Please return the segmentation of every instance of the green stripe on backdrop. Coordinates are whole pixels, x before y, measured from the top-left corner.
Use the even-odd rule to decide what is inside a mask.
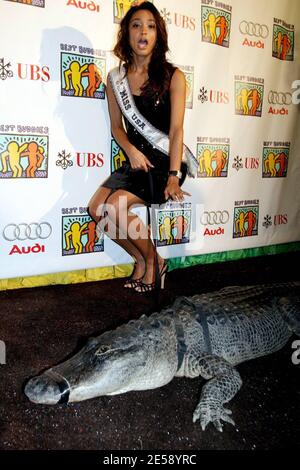
[[[188,267],[200,264],[216,263],[236,260],[245,258],[277,254],[296,251],[300,251],[300,241],[298,242],[294,242],[276,245],[267,246],[244,249],[214,253],[199,255],[173,258],[168,260],[169,270]]]
[[[73,284],[106,280],[128,276],[132,273],[133,263],[120,265],[82,270],[63,272],[33,276],[7,279],[0,280],[0,291],[4,290],[35,287],[52,285]],[[255,248],[200,255],[174,258],[168,260],[168,264],[171,270],[202,264],[215,263],[236,260],[244,258],[267,255],[291,252],[300,251],[300,242],[289,243]]]

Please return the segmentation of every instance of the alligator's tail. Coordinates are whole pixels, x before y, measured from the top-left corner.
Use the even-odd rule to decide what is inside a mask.
[[[300,337],[300,297],[296,295],[294,296],[282,297],[278,300],[280,308],[280,311],[284,319],[288,325],[291,331]]]

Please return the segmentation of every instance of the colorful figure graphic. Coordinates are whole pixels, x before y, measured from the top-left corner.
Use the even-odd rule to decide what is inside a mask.
[[[251,96],[252,92],[252,90],[248,90],[247,88],[242,88],[237,96],[236,102],[236,106],[237,110],[242,110],[242,111],[244,115],[248,115],[249,113],[248,101]]]
[[[66,91],[70,90],[70,81],[74,90],[74,96],[82,96],[83,94],[83,87],[81,83],[81,81],[82,73],[87,69],[89,64],[85,64],[81,67],[78,61],[72,61],[70,64],[69,69],[64,71],[64,76],[66,85],[65,88]]]
[[[217,18],[216,27],[219,27],[220,31],[217,41],[218,46],[219,45],[222,45],[225,38],[227,34],[228,30],[228,24],[226,18],[223,16],[221,16]]]
[[[124,17],[127,12],[134,3],[134,0],[116,0],[117,16],[118,19],[120,19]]]
[[[120,148],[117,154],[113,156],[113,161],[114,169],[117,169],[121,167],[126,160],[126,158],[122,150]]]
[[[185,237],[188,227],[189,226],[188,221],[183,215],[180,215],[172,219],[171,225],[173,229],[174,235],[174,242],[177,243],[181,243],[182,239]]]
[[[33,4],[32,1],[34,0],[9,0],[12,1],[19,3],[31,5]]]
[[[252,100],[252,105],[250,111],[250,115],[255,116],[257,111],[259,107],[261,102],[260,95],[257,89],[253,88],[250,93],[248,98]]]
[[[217,24],[220,19],[220,17],[216,17],[214,13],[210,13],[207,18],[204,22],[203,24],[204,30],[204,37],[210,38],[210,42],[215,43],[216,43],[217,40],[216,31]]]
[[[116,15],[115,19],[120,20],[122,19],[130,8],[132,6],[138,5],[144,1],[145,0],[115,0],[116,14]]]
[[[294,30],[292,25],[289,29],[274,24],[273,29],[273,38],[272,55],[276,58],[282,60],[293,60],[294,50],[293,52],[294,46]]]
[[[200,173],[204,173],[209,177],[213,176],[212,159],[212,157],[211,150],[206,148],[200,156],[199,161],[200,169]]]
[[[241,237],[245,236],[245,232],[246,212],[242,211],[240,211],[238,216],[235,221],[235,225],[236,225],[235,229],[236,235],[240,236]]]
[[[193,106],[193,73],[189,72],[183,72],[185,73],[186,83],[186,100],[185,107],[191,109]]]
[[[85,246],[85,252],[94,252],[95,245],[99,239],[96,232],[96,225],[95,221],[91,220],[91,221],[87,223],[87,227],[86,229],[82,231],[82,235],[87,235],[88,240]]]
[[[272,178],[276,176],[276,167],[275,169],[276,158],[275,153],[271,152],[269,152],[265,160],[264,161],[264,171],[266,174],[270,173]]]
[[[292,45],[292,43],[287,34],[285,34],[282,36],[281,45],[281,50],[280,59],[285,60],[286,60],[286,57],[290,50]]]
[[[94,97],[94,94],[97,89],[102,81],[101,71],[99,69],[94,63],[90,63],[87,67],[87,71],[82,73],[82,77],[86,76],[87,78],[88,76],[88,86],[86,89],[86,96],[90,97]]]
[[[211,161],[215,161],[216,163],[216,167],[213,173],[213,176],[221,177],[221,171],[225,168],[227,161],[227,157],[226,153],[222,150],[221,149],[217,149],[211,156]]]
[[[287,165],[287,161],[288,157],[287,156],[283,151],[276,156],[275,161],[276,164],[279,163],[279,169],[277,172],[277,176],[281,177],[285,176],[286,172]]]
[[[245,220],[246,223],[247,221],[247,228],[246,235],[249,236],[253,235],[253,233],[256,223],[257,218],[255,212],[251,210],[249,210],[246,215]]]
[[[166,240],[168,245],[173,243],[172,227],[171,218],[172,217],[167,216],[165,217],[164,217],[163,221],[159,226],[159,238],[161,241]]]
[[[1,153],[2,171],[4,173],[8,172],[7,159],[12,173],[12,177],[15,178],[22,176],[23,169],[20,163],[21,154],[26,148],[28,144],[26,142],[20,146],[16,141],[11,141],[7,146],[7,150]]]
[[[88,226],[88,222],[86,222],[82,225],[78,222],[73,222],[70,227],[69,231],[65,233],[65,237],[66,251],[69,251],[71,248],[71,244],[73,245],[74,249],[74,254],[78,254],[83,252],[83,245],[81,241],[81,237]]]
[[[159,211],[157,222],[157,238],[158,246],[165,246],[174,244],[187,243],[189,242],[189,235],[191,215],[191,210],[189,204],[189,209],[185,208],[176,209],[172,210],[165,210]]]
[[[20,155],[22,157],[28,157],[28,165],[26,168],[26,175],[28,178],[33,177],[31,178],[35,177],[35,173],[38,168],[40,168],[44,160],[44,154],[43,156],[44,151],[43,147],[39,147],[37,143],[33,141],[28,143],[27,150],[22,152]]]
[[[280,31],[278,31],[277,35],[274,39],[275,50],[276,52],[277,57],[280,58],[281,54],[281,48],[282,36],[282,32]]]

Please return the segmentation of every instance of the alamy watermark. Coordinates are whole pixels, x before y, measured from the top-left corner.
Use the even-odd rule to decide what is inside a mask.
[[[292,83],[291,88],[296,90],[292,93],[292,103],[296,105],[299,104],[300,104],[300,80],[294,80]]]
[[[6,364],[6,346],[4,342],[5,341],[0,340],[0,365],[2,364]]]
[[[291,360],[292,358],[292,363],[295,365],[299,365],[300,363],[300,339],[298,340],[293,341],[292,346],[293,350],[294,348],[295,350],[292,355]]]

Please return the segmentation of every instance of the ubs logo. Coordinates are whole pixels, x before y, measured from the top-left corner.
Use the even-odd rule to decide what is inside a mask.
[[[198,99],[202,104],[208,101],[212,103],[221,104],[228,104],[229,102],[229,93],[224,91],[216,90],[209,90],[202,86],[199,91],[198,98]]]
[[[24,64],[18,63],[18,77],[21,79],[25,79],[35,81],[41,80],[44,82],[48,82],[50,79],[50,74],[49,67],[47,66],[42,66],[31,64]]]
[[[76,166],[81,167],[87,167],[89,168],[94,167],[98,168],[104,166],[104,157],[102,153],[82,152],[76,152],[74,161],[75,159]],[[56,160],[56,165],[61,167],[64,171],[65,170],[70,167],[74,164],[71,153],[67,153],[64,149],[58,153],[58,160]]]
[[[1,58],[0,61],[0,78],[1,80],[5,80],[8,78],[12,78],[13,76],[13,72],[10,70],[11,64],[10,62],[5,63],[5,62],[4,58]]]
[[[192,17],[190,17],[186,15],[175,12],[170,12],[165,8],[161,10],[160,11],[161,15],[163,18],[166,24],[173,24],[177,27],[179,27],[183,29],[194,31],[196,26],[196,19]]]
[[[48,82],[50,79],[50,71],[48,66],[42,66],[34,64],[27,64],[17,63],[17,74],[18,78],[25,80],[29,80],[36,81],[41,80],[44,82]],[[8,78],[12,78],[14,75],[13,71],[9,69],[12,67],[10,62],[5,63],[4,58],[0,58],[0,79],[5,80]]]

